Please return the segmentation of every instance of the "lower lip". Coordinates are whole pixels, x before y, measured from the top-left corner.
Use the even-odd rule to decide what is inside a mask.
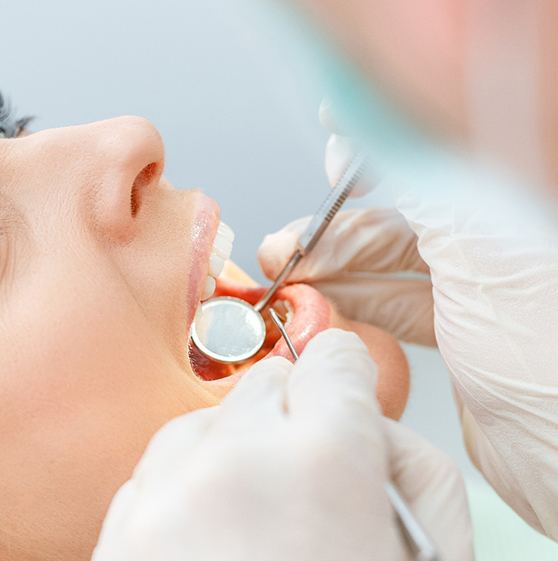
[[[191,258],[191,267],[189,273],[189,279],[188,328],[192,322],[199,304],[208,273],[210,256],[220,219],[220,208],[215,201],[201,192],[197,192],[195,196],[195,215],[191,232],[190,245],[192,249]]]
[[[280,290],[276,299],[286,301],[292,308],[293,317],[286,328],[298,354],[301,354],[308,342],[320,332],[328,328],[331,322],[331,306],[323,296],[313,288],[307,285],[301,284],[297,285],[291,285]],[[269,356],[282,356],[292,360],[292,356],[285,341],[280,337],[271,352]]]

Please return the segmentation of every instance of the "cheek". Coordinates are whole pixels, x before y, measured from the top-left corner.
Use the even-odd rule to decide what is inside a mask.
[[[84,271],[75,279],[68,274],[65,282],[58,276],[50,286],[48,275],[42,273],[40,286],[28,284],[17,293],[6,321],[6,332],[0,345],[0,460],[0,493],[5,507],[0,514],[0,527],[20,538],[23,550],[41,549],[46,558],[58,558],[58,551],[66,552],[65,558],[86,559],[95,543],[103,516],[115,491],[130,475],[151,436],[168,420],[189,410],[207,404],[207,398],[176,364],[169,354],[150,333],[139,313],[115,283],[103,283],[97,269],[95,286],[85,286],[88,276]],[[55,544],[57,552],[45,551],[46,544]],[[40,313],[29,302],[43,302]]]
[[[17,406],[13,409],[22,419],[58,419],[62,427],[68,418],[104,418],[120,421],[130,418],[143,417],[165,411],[167,405],[186,404],[192,381],[177,366],[167,348],[124,285],[101,273],[102,267],[99,263],[95,273],[82,271],[73,278],[69,272],[64,279],[56,278],[51,285],[48,274],[41,275],[41,287],[28,285],[24,293],[18,294],[8,325],[7,337],[13,343],[8,361],[8,375],[2,377],[2,396],[10,395]],[[40,312],[32,302],[43,302]]]

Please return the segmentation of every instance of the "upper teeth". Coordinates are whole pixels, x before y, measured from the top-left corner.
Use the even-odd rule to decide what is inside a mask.
[[[231,228],[224,223],[220,222],[214,242],[210,257],[208,274],[202,295],[202,301],[211,297],[215,290],[216,284],[215,279],[218,278],[223,270],[225,263],[230,257],[232,250],[234,238],[234,233]]]

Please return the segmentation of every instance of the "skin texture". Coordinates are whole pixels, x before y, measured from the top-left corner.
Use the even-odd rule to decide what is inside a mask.
[[[290,0],[305,11],[355,61],[362,71],[411,117],[426,129],[461,144],[464,148],[491,156],[523,175],[555,187],[558,183],[558,76],[554,69],[558,48],[558,4],[552,0],[532,0],[512,4],[502,0],[419,0],[412,2],[401,0]],[[478,95],[483,96],[484,109],[478,114]]]
[[[192,371],[186,350],[189,329],[207,272],[209,255],[218,223],[219,209],[198,191],[174,190],[162,177],[164,150],[159,134],[149,122],[135,117],[125,117],[88,125],[50,130],[15,139],[0,140],[0,450],[0,555],[2,561],[88,561],[111,498],[123,482],[127,480],[153,434],[172,417],[217,403],[236,381],[237,375],[215,383],[201,380]],[[374,355],[378,363],[403,356],[392,342]],[[393,403],[397,413],[406,399],[406,388]],[[376,334],[379,348],[384,335]],[[402,372],[407,373],[403,357]]]

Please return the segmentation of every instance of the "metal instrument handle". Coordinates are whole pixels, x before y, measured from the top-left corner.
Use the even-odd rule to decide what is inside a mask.
[[[366,169],[367,158],[365,152],[359,152],[349,164],[347,168],[337,183],[328,195],[312,218],[304,233],[300,236],[297,247],[303,256],[310,252],[319,240],[356,185],[362,178]]]
[[[396,512],[403,534],[414,557],[417,561],[441,561],[434,545],[431,539],[411,510],[409,506],[398,490],[391,482],[386,485],[386,491],[392,506]]]

